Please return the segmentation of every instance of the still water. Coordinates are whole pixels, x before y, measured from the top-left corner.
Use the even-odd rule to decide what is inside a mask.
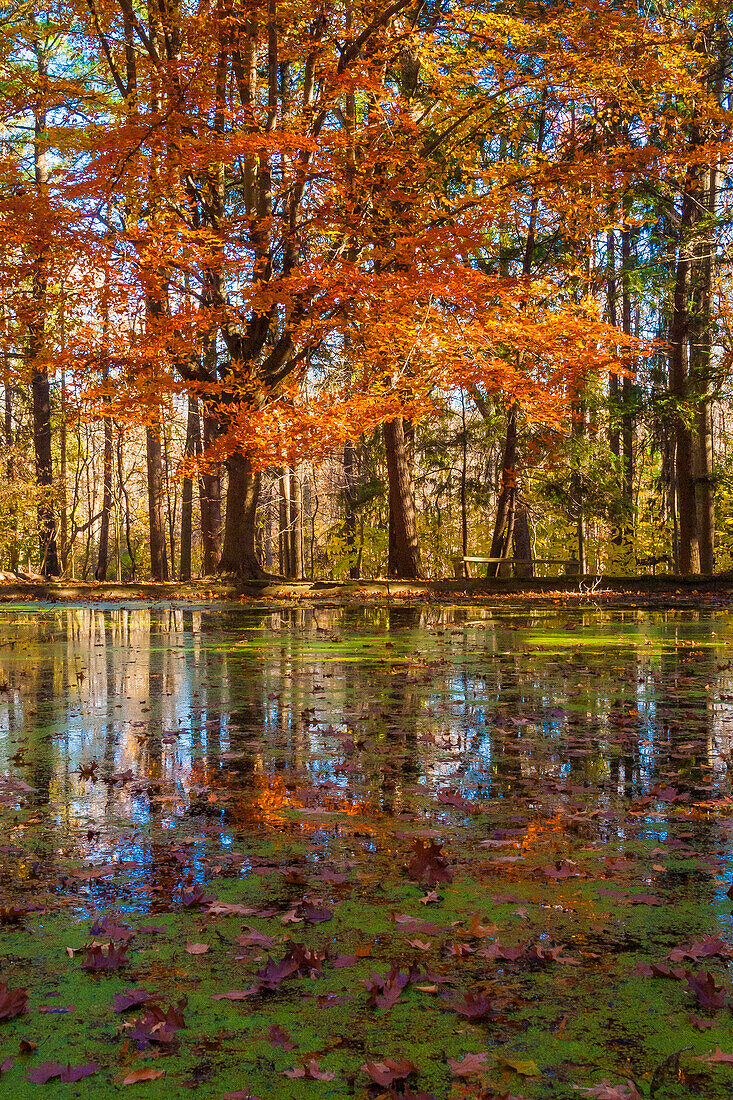
[[[331,824],[361,815],[440,821],[480,805],[482,826],[507,824],[513,812],[552,814],[560,803],[592,813],[592,829],[601,831],[618,818],[619,800],[642,811],[650,800],[719,811],[727,806],[733,725],[733,625],[725,612],[433,607],[255,609],[236,606],[21,606],[0,609],[0,812],[7,823],[18,812],[34,811],[37,839],[31,870],[14,843],[0,845],[0,874],[6,888],[33,872],[34,881],[55,875],[58,855],[104,866],[110,859],[133,867],[118,899],[128,908],[146,908],[156,891],[155,838],[193,818],[201,826],[188,869],[197,878],[234,843],[238,828],[290,829],[299,822]],[[105,888],[101,878],[83,887],[92,894]]]

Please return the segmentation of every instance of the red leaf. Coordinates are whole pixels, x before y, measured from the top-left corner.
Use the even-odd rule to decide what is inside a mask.
[[[137,989],[131,988],[126,990],[121,994],[115,994],[113,1000],[113,1008],[116,1013],[120,1013],[125,1011],[130,1008],[139,1006],[157,998],[157,994],[151,992],[144,989]]]
[[[304,1078],[327,1081],[333,1080],[336,1076],[333,1072],[325,1070],[320,1070],[318,1063],[316,1059],[310,1059],[308,1063],[304,1066],[296,1067],[291,1070],[282,1071],[285,1076],[292,1079],[300,1078]]]
[[[27,1080],[37,1084],[44,1084],[53,1078],[60,1077],[66,1067],[62,1064],[48,1061],[38,1065],[32,1069],[25,1075]]]
[[[415,1071],[415,1065],[406,1059],[395,1060],[385,1059],[382,1063],[365,1062],[360,1068],[369,1075],[374,1083],[383,1087],[389,1087],[397,1080],[403,1080]]]
[[[449,994],[443,995],[446,1006],[458,1014],[470,1019],[478,1019],[488,1015],[493,1006],[489,997],[484,994],[468,991],[461,999],[455,998]]]
[[[0,982],[0,1020],[7,1020],[15,1018],[27,1012],[28,1004],[28,995],[26,990],[22,988],[9,988],[6,982]]]
[[[451,882],[453,876],[442,853],[442,845],[433,839],[427,840],[416,838],[412,841],[413,851],[413,857],[407,868],[410,878],[415,881],[426,880],[429,885],[433,885],[438,882]]]
[[[482,1072],[486,1069],[486,1060],[488,1056],[488,1051],[476,1054],[466,1054],[462,1060],[455,1060],[449,1059],[449,1063],[452,1073],[457,1076],[469,1076],[477,1073]]]
[[[695,1060],[699,1060],[708,1064],[724,1063],[733,1064],[733,1053],[724,1053],[717,1045],[715,1051],[702,1056],[696,1056]]]

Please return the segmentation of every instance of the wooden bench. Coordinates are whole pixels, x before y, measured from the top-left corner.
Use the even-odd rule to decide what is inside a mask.
[[[573,559],[547,559],[535,558],[531,559],[511,557],[501,557],[467,556],[457,555],[451,557],[456,579],[463,579],[465,575],[470,575],[468,568],[470,564],[485,565],[496,564],[500,565],[504,564],[522,567],[545,565],[558,566],[564,566],[566,576],[579,575],[579,566],[577,561]]]

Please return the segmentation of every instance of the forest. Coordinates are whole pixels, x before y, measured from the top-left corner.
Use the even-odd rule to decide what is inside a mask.
[[[714,574],[733,568],[733,428],[731,412],[731,7],[723,0],[225,0],[10,0],[0,16],[0,360],[4,397],[0,483],[0,568],[9,572],[103,580],[181,580],[220,572],[245,579],[462,576],[470,556],[517,559],[517,573],[563,572],[565,558],[582,574]],[[490,574],[512,567],[494,560]]]

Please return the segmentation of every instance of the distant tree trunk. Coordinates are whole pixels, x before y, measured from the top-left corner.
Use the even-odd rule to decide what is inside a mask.
[[[5,438],[8,456],[6,466],[6,474],[8,483],[12,490],[15,479],[15,474],[13,454],[12,389],[6,379],[4,390],[4,416]],[[17,508],[11,491],[10,522],[9,526],[11,538],[9,561],[11,571],[17,572],[19,567],[19,554],[17,524]]]
[[[524,559],[529,563],[525,565],[515,566],[515,575],[520,578],[529,578],[533,577],[531,533],[529,523],[529,514],[527,506],[517,499],[514,512],[513,546],[514,556],[520,559]]]
[[[402,417],[384,423],[383,428],[387,462],[389,494],[389,517],[390,537],[388,563],[388,576],[410,579],[418,578],[421,573],[415,506],[405,438],[404,425]]]
[[[287,578],[291,578],[293,574],[292,553],[292,545],[290,535],[291,512],[290,507],[290,469],[286,466],[281,469],[280,480],[279,509],[279,561],[281,574]]]
[[[700,555],[694,483],[693,454],[693,434],[684,411],[689,397],[688,361],[690,264],[689,237],[696,201],[692,168],[687,175],[682,203],[682,213],[679,232],[679,245],[672,312],[670,320],[669,341],[669,369],[670,391],[678,405],[674,417],[676,458],[675,462],[679,539],[679,570],[683,575],[700,572]]]
[[[100,581],[105,581],[107,576],[109,547],[109,534],[112,500],[113,450],[113,427],[111,419],[107,416],[103,420],[104,440],[103,465],[103,491],[102,510],[97,564],[95,570],[95,580]]]
[[[267,575],[259,564],[255,548],[256,513],[261,479],[259,472],[253,471],[249,460],[236,452],[227,459],[228,480],[224,542],[219,568],[220,572],[233,573],[243,579],[254,580],[264,579]]]
[[[220,469],[218,465],[201,473],[199,483],[203,561],[202,570],[205,577],[214,574],[218,567],[221,554],[221,537],[222,523],[221,510],[222,502]],[[218,432],[218,426],[216,421],[204,414],[202,418],[203,424],[203,445],[206,449],[214,440]],[[200,442],[197,441],[197,452],[200,453]]]
[[[512,540],[516,497],[516,459],[518,435],[517,405],[511,404],[507,411],[507,423],[503,454],[501,483],[498,497],[495,521],[490,553],[490,557],[506,557]],[[487,570],[487,577],[495,577],[500,575],[500,563],[490,563]]]
[[[614,328],[618,325],[617,310],[617,289],[615,247],[615,233],[613,229],[609,229],[607,233],[607,260],[608,266],[607,293],[609,322]],[[609,447],[613,455],[618,459],[620,458],[620,435],[617,417],[618,411],[619,379],[617,374],[611,373],[609,380],[609,396],[610,400],[609,421]],[[614,537],[614,541],[620,541],[620,530]]]
[[[464,559],[463,566],[464,579],[468,577],[468,566],[465,560],[468,550],[468,526],[467,503],[467,448],[468,444],[466,418],[465,397],[463,389],[461,389],[461,414],[462,422],[461,445],[461,468],[460,491],[461,515],[461,539],[462,555]]]
[[[164,483],[160,426],[146,428],[146,446],[148,485],[148,501],[151,571],[151,576],[154,581],[164,582],[169,579],[167,554],[166,552],[165,520],[163,502],[164,493],[163,488]]]
[[[579,574],[583,575],[586,571],[585,502],[585,490],[583,473],[580,465],[581,461],[579,453],[570,478],[571,491],[571,497],[576,510],[576,528],[578,563]],[[586,411],[585,402],[579,397],[573,402],[572,413],[572,436],[579,441],[585,436],[586,426]]]
[[[181,523],[179,577],[180,581],[187,581],[191,580],[192,564],[193,491],[193,478],[187,472],[183,478],[181,504]],[[199,435],[199,420],[197,398],[189,393],[188,402],[187,429],[184,456],[188,459],[195,455],[197,439]]]
[[[704,174],[701,186],[707,217],[697,235],[694,248],[694,276],[691,280],[690,325],[690,379],[696,400],[693,468],[701,573],[711,576],[714,571],[714,527],[713,438],[711,418],[711,389],[713,270],[716,242],[713,222],[717,205],[717,172],[709,171]]]
[[[353,579],[358,579],[359,571],[357,560],[356,543],[355,480],[355,457],[354,446],[352,440],[347,440],[344,445],[343,452],[345,518],[344,523],[346,541],[349,558],[349,576]]]
[[[623,456],[622,491],[622,502],[624,518],[623,541],[628,545],[633,544],[634,528],[634,466],[633,443],[634,437],[633,380],[627,375],[623,377],[622,392],[622,403],[623,407],[622,424]],[[627,337],[632,335],[631,287],[630,283],[632,258],[631,241],[631,230],[625,226],[621,234],[622,258],[622,330]],[[627,369],[632,367],[627,353],[624,358]]]
[[[33,435],[37,483],[41,491],[37,510],[38,518],[41,565],[40,570],[46,576],[60,576],[56,536],[56,524],[52,496],[53,479],[50,386],[47,361],[48,266],[50,246],[42,227],[33,265],[31,293],[33,305],[32,318],[28,325],[28,355],[31,378],[33,413]],[[38,217],[42,218],[47,203],[49,187],[46,110],[40,109],[34,113],[34,155],[35,189],[38,207]],[[48,82],[48,60],[39,47],[36,52],[38,75],[43,85]]]
[[[303,512],[302,485],[298,469],[292,470],[291,481],[290,516],[291,522],[291,561],[293,577],[301,580],[303,576]]]

